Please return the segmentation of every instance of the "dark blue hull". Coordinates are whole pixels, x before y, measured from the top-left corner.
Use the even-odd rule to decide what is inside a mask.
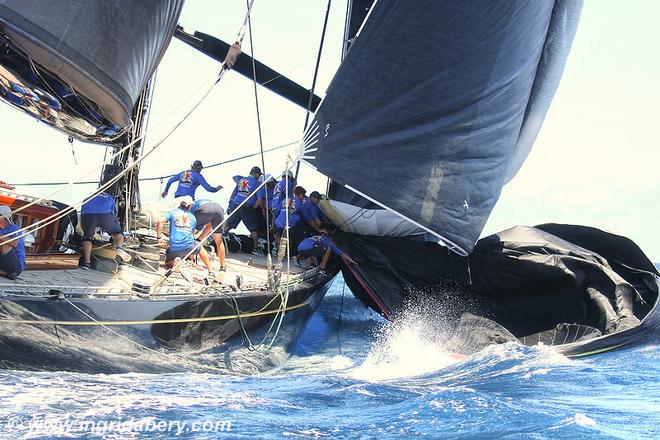
[[[135,296],[72,295],[32,296],[3,293],[0,297],[0,367],[9,369],[60,370],[99,373],[196,371],[261,370],[275,366],[296,338],[332,283],[334,276],[317,276],[291,287],[286,300],[286,293],[245,291],[215,296],[207,295],[155,298],[139,298]]]

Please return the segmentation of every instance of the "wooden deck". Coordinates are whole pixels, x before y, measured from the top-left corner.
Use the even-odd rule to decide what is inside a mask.
[[[0,292],[46,293],[52,289],[70,292],[97,294],[117,294],[136,293],[134,283],[149,286],[155,286],[167,271],[162,267],[156,272],[138,268],[130,265],[121,265],[116,273],[94,270],[70,269],[38,270],[29,270],[22,273],[17,280],[12,281],[6,278],[0,278]],[[265,290],[268,276],[266,257],[249,254],[237,254],[228,254],[226,261],[227,271],[219,271],[219,261],[214,258],[213,263],[216,275],[215,279],[208,279],[206,267],[190,262],[183,266],[180,271],[173,273],[156,289],[152,289],[152,294],[158,295],[185,294],[197,294],[206,286],[205,277],[215,288],[236,289],[238,276],[243,289],[258,290]],[[297,276],[310,269],[308,265],[302,268],[292,262],[288,276]],[[285,260],[282,275],[282,281],[287,276]]]

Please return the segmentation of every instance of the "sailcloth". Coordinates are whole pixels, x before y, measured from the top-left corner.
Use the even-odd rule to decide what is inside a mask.
[[[127,126],[130,122],[133,108],[140,94],[155,70],[169,44],[185,0],[64,0],[52,1],[30,0],[0,0],[0,32],[7,36],[8,41],[40,68],[57,77],[73,90],[69,93],[80,94],[96,105],[103,116],[110,122],[119,126]],[[22,67],[12,65],[17,72],[25,77],[27,82],[37,81],[36,68],[32,66],[32,72],[24,73]],[[58,99],[62,99],[63,90],[54,90],[53,86],[44,88],[56,94]]]
[[[373,6],[359,34],[351,46],[304,138],[303,160],[323,173],[377,204],[389,209],[435,235],[460,254],[470,254],[504,185],[517,171],[530,149],[558,83],[576,29],[581,1],[433,1],[378,0]]]

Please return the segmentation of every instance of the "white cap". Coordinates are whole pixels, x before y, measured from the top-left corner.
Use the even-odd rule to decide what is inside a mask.
[[[194,204],[194,201],[192,197],[190,196],[182,196],[175,199],[175,200],[177,203],[177,207],[183,204],[185,204],[185,206],[190,206]]]
[[[3,217],[10,221],[11,218],[12,211],[11,208],[9,206],[1,205],[0,206],[0,217]]]

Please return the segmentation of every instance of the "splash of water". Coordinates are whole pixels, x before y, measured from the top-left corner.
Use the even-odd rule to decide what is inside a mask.
[[[361,365],[351,372],[351,376],[357,379],[372,381],[377,381],[428,374],[463,360],[464,356],[453,352],[447,345],[449,329],[445,328],[442,319],[435,314],[417,310],[407,310],[396,322],[383,325],[377,332],[374,342],[366,359]]]

